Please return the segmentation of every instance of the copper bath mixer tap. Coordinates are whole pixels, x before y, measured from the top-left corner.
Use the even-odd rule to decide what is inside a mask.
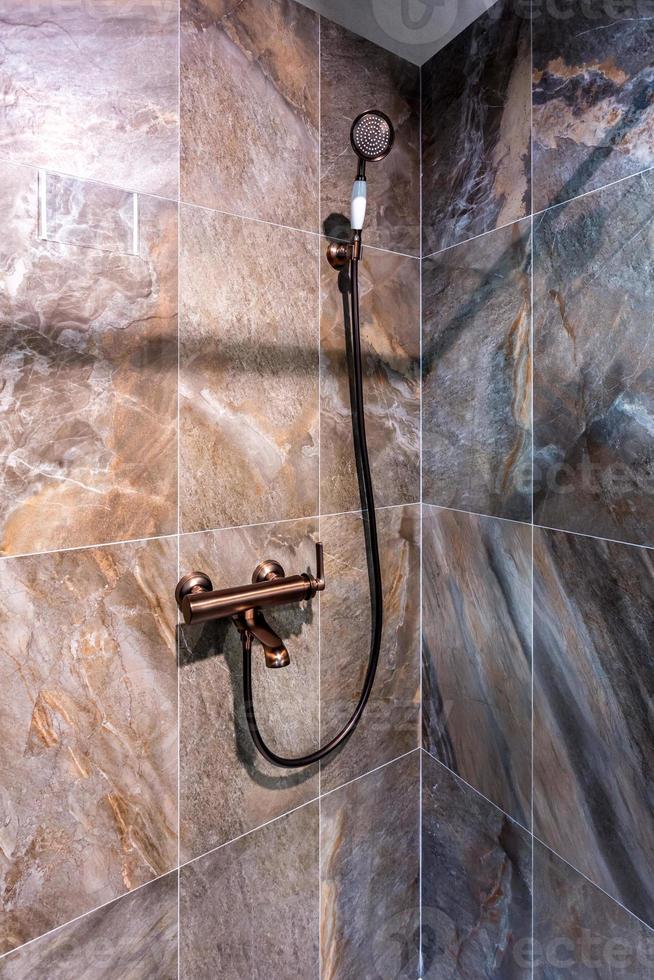
[[[262,609],[304,601],[312,598],[325,587],[323,546],[321,542],[316,542],[316,576],[304,573],[287,577],[279,562],[268,558],[255,567],[251,584],[214,591],[211,580],[204,572],[193,572],[183,577],[178,584],[174,595],[187,625],[231,617],[245,642],[251,643],[256,638],[263,647],[267,666],[271,668],[287,666],[290,662],[289,654],[283,642],[265,620]]]

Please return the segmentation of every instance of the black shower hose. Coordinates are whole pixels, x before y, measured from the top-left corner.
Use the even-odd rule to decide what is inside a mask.
[[[257,723],[252,693],[251,634],[243,633],[243,679],[245,710],[249,730],[255,746],[263,756],[276,766],[287,768],[305,767],[323,759],[345,743],[356,729],[368,701],[374,683],[379,657],[382,633],[383,613],[382,585],[374,495],[370,468],[365,423],[359,311],[358,261],[353,259],[350,263],[351,338],[348,360],[350,397],[354,444],[360,495],[362,504],[370,589],[371,617],[371,636],[369,658],[361,695],[354,711],[345,726],[327,743],[313,752],[303,756],[291,758],[278,755],[268,747],[262,736]]]

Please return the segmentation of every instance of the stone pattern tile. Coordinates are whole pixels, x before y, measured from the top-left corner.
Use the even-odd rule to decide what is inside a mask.
[[[426,255],[525,217],[531,211],[530,162],[530,24],[520,4],[500,0],[423,66],[423,251]]]
[[[295,980],[299,977],[314,980],[319,979],[319,808],[316,802],[295,811],[240,839],[216,850],[180,870],[180,894],[181,976],[187,980],[242,980],[246,977],[255,980]]]
[[[418,505],[379,510],[378,527],[383,574],[384,628],[379,665],[372,693],[358,727],[344,748],[322,764],[321,787],[323,792],[339,785],[413,749],[418,745],[420,688],[419,663],[420,616],[419,595],[420,567],[420,514]],[[356,705],[362,689],[370,650],[370,598],[364,527],[361,515],[350,514],[321,519],[320,534],[325,547],[327,588],[321,597],[321,740],[324,744],[347,722]]]
[[[0,563],[0,738],[3,748],[1,889],[4,915],[0,940],[0,950],[7,951],[175,867],[177,859],[177,683],[175,655],[175,620],[176,545],[173,538],[8,560]]]
[[[144,886],[133,893],[115,901],[8,955],[0,961],[0,979],[5,980],[25,980],[29,977],[42,977],[48,980],[70,980],[75,977],[96,980],[148,980],[178,980],[177,937],[177,873],[174,872]]]
[[[0,246],[0,365],[5,382],[3,392],[4,423],[0,435],[4,479],[0,499],[0,550],[6,554],[34,552],[170,533],[176,530],[177,217],[174,203],[140,196],[139,255],[44,241],[39,237],[37,171],[0,163],[0,210],[4,232]],[[75,182],[76,233],[92,235],[98,203],[99,184]]]
[[[650,3],[625,6],[569,0],[555,8],[543,5],[534,20],[533,47],[534,210],[538,210],[654,166],[654,106],[652,102],[652,48],[654,44],[654,25]]]
[[[2,42],[0,84],[3,124],[0,134],[0,159],[101,181],[131,190],[175,198],[178,185],[178,5],[176,0],[141,0],[137,3],[90,3],[80,0],[57,3],[50,0],[32,0],[28,3],[5,3],[0,31]]]
[[[428,755],[423,752],[422,803],[422,882],[423,980],[440,980],[445,977],[460,980],[531,980],[529,945],[531,934],[531,835]]]
[[[318,238],[300,233],[197,208],[183,207],[181,220],[180,297],[182,312],[180,338],[181,523],[185,532],[307,516],[318,513],[318,354]]]
[[[588,878],[650,925],[654,923],[654,827],[650,814],[654,788],[654,739],[651,723],[651,705],[654,692],[654,664],[651,654],[654,637],[654,563],[650,550],[563,533],[537,529],[535,536],[534,569],[534,822],[536,835]]]
[[[321,38],[321,142],[320,201],[322,230],[334,238],[349,239],[350,200],[352,183],[357,171],[357,158],[350,145],[350,128],[355,118],[363,111],[373,108],[386,112],[395,127],[395,142],[390,154],[384,161],[370,163],[367,168],[368,200],[364,238],[369,245],[415,255],[420,254],[420,113],[419,68],[323,17],[320,22]]]
[[[241,644],[236,627],[228,620],[180,629],[180,829],[183,860],[187,860],[236,837],[318,795],[317,765],[303,771],[274,768],[257,753],[248,730],[243,701]],[[311,603],[277,608],[266,613],[267,620],[286,642],[292,663],[284,669],[266,669],[261,647],[256,642],[253,649],[253,692],[258,721],[265,739],[281,755],[298,756],[318,746],[318,607],[315,598]],[[256,564],[269,557],[279,560],[289,575],[315,568],[316,521],[300,521],[185,536],[181,539],[180,560],[182,570],[201,569],[209,574],[216,588],[234,586],[249,582]]]
[[[377,975],[394,980],[413,980],[418,974],[419,935],[419,755],[416,751],[325,796],[321,802],[321,922],[322,980],[346,980]]]
[[[654,933],[540,843],[534,843],[534,980],[559,980],[563,977],[573,977],[578,980],[647,980],[654,971]]]
[[[462,244],[424,261],[423,268],[423,501],[522,521],[531,520],[531,466],[530,219]]]
[[[411,258],[365,249],[359,276],[361,328],[367,431],[376,502],[380,506],[417,502],[420,494],[419,454],[420,430],[420,264]],[[360,509],[351,417],[345,322],[350,323],[344,319],[344,303],[349,302],[349,277],[337,275],[323,255],[321,269],[321,415],[320,423],[321,513],[339,513]]]
[[[292,0],[182,0],[181,82],[181,194],[183,201],[315,232],[318,228],[319,107],[319,36],[318,15]]]
[[[536,220],[534,232],[534,505],[536,522],[554,527],[644,544],[654,544],[652,482],[654,478],[654,386],[651,364],[654,353],[654,339],[651,328],[654,306],[651,269],[654,240],[654,173],[635,177],[549,211]]]
[[[531,527],[518,524],[425,506],[423,513],[423,727],[425,748],[523,826],[530,827],[531,809]]]

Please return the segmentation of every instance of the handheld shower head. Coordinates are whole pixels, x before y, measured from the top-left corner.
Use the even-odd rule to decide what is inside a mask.
[[[383,160],[391,150],[394,140],[394,128],[389,118],[382,111],[373,109],[363,112],[354,120],[350,134],[351,144],[359,159],[368,162],[377,162]]]
[[[352,189],[351,210],[351,227],[354,232],[357,245],[357,256],[359,252],[360,237],[356,237],[363,227],[366,211],[367,189],[365,172],[367,162],[379,162],[387,156],[393,146],[394,138],[394,128],[389,118],[379,110],[372,109],[364,112],[357,116],[352,125],[350,136],[352,146],[359,159],[358,172]]]

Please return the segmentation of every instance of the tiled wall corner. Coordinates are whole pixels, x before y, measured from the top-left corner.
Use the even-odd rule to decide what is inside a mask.
[[[321,952],[322,976],[325,980],[369,976],[373,969],[379,976],[407,980],[418,975],[419,925],[419,750],[351,782],[323,798],[321,805]]]
[[[528,829],[531,821],[531,529],[526,525],[426,506],[423,510],[423,746],[477,790]]]
[[[424,980],[439,980],[443,977],[509,977],[513,980],[531,980],[530,953],[532,901],[531,838],[526,831],[428,755],[423,752],[422,781],[422,948]]]
[[[423,261],[423,392],[423,501],[523,521],[531,520],[531,376],[530,223],[528,219],[447,250]]]
[[[530,213],[530,29],[527,5],[499,0],[422,68],[423,115],[423,255],[427,255],[515,221]]]
[[[373,107],[384,112],[394,121],[395,141],[392,152],[383,163],[372,163],[367,167],[368,195],[365,238],[367,244],[380,248],[415,255],[420,255],[420,114],[419,69],[401,58],[354,34],[337,24],[320,17],[321,128],[320,218],[322,231],[337,238],[349,239],[349,204],[352,181],[356,173],[356,156],[349,152],[351,123],[359,113]]]

